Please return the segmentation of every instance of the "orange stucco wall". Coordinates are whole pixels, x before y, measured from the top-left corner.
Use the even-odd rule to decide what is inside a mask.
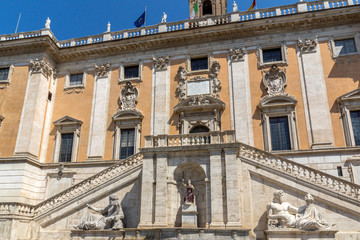
[[[335,147],[345,147],[345,141],[344,134],[339,106],[336,99],[340,96],[358,88],[359,87],[360,65],[358,61],[351,61],[343,63],[335,63],[331,56],[331,52],[328,46],[328,41],[319,43],[320,48],[323,68],[326,85],[327,93],[328,100],[333,131],[335,143]]]
[[[17,135],[18,133],[21,115],[24,102],[25,95],[29,74],[29,70],[27,66],[23,66],[19,67],[15,67],[13,73],[11,77],[11,81],[10,85],[6,88],[0,90],[0,115],[5,117],[0,128],[0,157],[9,157],[13,156],[15,148]]]

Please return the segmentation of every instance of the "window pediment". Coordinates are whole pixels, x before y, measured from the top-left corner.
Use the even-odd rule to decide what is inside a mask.
[[[65,116],[53,122],[55,126],[68,125],[82,125],[83,122],[74,118],[67,116]]]
[[[259,106],[260,109],[271,108],[275,108],[289,106],[295,107],[296,103],[297,105],[297,100],[292,96],[288,94],[284,95],[270,96],[265,96],[265,97],[261,99]]]
[[[360,88],[356,89],[345,94],[339,97],[338,97],[337,101],[340,103],[349,102],[360,102]]]
[[[134,110],[118,110],[112,117],[114,122],[128,120],[140,120],[140,122],[143,118],[143,116],[141,112],[137,110],[133,109]]]

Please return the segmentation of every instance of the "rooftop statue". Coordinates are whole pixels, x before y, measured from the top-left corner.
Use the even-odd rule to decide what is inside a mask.
[[[167,17],[167,15],[164,11],[163,14],[162,18],[161,23],[166,23]]]
[[[117,197],[113,195],[109,197],[109,205],[103,209],[98,209],[91,206],[88,204],[86,206],[99,214],[88,213],[86,219],[81,222],[78,226],[75,226],[76,229],[89,230],[94,230],[113,229],[115,230],[123,228],[122,220],[124,216],[122,209]]]
[[[238,11],[238,7],[235,1],[233,3],[233,12],[234,12]]]
[[[50,25],[51,21],[48,16],[45,23],[45,29],[50,29]]]

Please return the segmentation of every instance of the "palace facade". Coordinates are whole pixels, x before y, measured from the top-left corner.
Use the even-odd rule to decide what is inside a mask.
[[[236,3],[228,14],[226,0],[199,0],[199,15],[194,19],[156,25],[114,32],[109,27],[103,34],[62,41],[57,40],[48,20],[42,30],[0,36],[0,239],[280,239],[360,239],[360,7],[359,0],[299,2],[293,5],[239,12]],[[189,0],[190,13],[196,1]],[[99,217],[93,216],[97,207]]]

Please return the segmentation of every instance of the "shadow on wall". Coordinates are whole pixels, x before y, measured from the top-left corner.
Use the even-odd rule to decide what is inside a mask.
[[[137,228],[138,225],[140,221],[140,205],[141,205],[139,196],[142,195],[140,191],[141,187],[140,185],[141,181],[139,179],[135,181],[133,186],[130,191],[126,193],[122,201],[121,202],[122,209],[125,217],[123,221],[125,229],[126,228]]]

